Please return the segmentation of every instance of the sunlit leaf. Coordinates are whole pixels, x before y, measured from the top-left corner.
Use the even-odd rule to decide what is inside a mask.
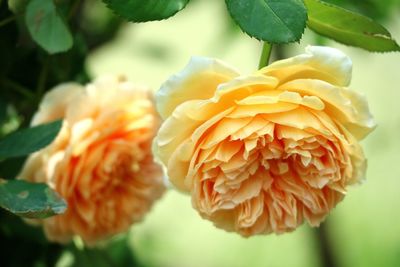
[[[103,0],[107,5],[111,9],[117,14],[122,17],[130,21],[137,22],[142,22],[158,20],[162,20],[168,18],[172,16],[185,7],[189,0],[147,0],[145,1],[141,0]]]
[[[318,0],[305,0],[308,11],[309,18],[308,23],[309,28],[320,34],[344,44],[362,48],[371,51],[381,52],[396,51],[400,51],[400,47],[392,38],[389,32],[381,25],[369,18],[364,16],[347,10]]]
[[[16,157],[20,156],[27,155],[40,149],[45,147],[51,143],[57,135],[62,125],[62,121],[57,121],[17,131],[10,134],[6,136],[0,140],[0,159],[5,158]]]
[[[0,180],[0,207],[1,207],[19,216],[30,218],[44,218],[63,213],[66,209],[66,203],[57,193],[50,189],[47,185],[38,183],[29,183],[25,181],[17,180],[9,180],[11,181]]]
[[[54,0],[31,0],[28,4],[26,9],[25,20],[30,34],[35,42],[48,52],[52,54],[66,51],[72,47],[73,43],[73,39],[71,34],[67,25],[59,13]]]
[[[307,14],[303,1],[299,0],[226,0],[226,4],[232,17],[244,32],[251,36],[261,40],[267,41],[271,43],[287,43],[300,40],[305,27],[306,26]]]

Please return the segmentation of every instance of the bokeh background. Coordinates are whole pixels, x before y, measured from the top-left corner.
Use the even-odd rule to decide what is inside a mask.
[[[184,10],[166,21],[135,24],[122,22],[98,0],[85,0],[79,16],[70,23],[82,32],[82,36],[75,35],[75,48],[66,55],[57,55],[50,58],[25,53],[37,65],[48,64],[48,88],[61,81],[74,80],[83,82],[90,78],[105,74],[125,75],[135,83],[149,85],[155,92],[169,76],[181,70],[193,55],[219,58],[234,66],[244,74],[252,73],[257,67],[262,44],[241,32],[230,19],[222,0],[192,0]],[[367,95],[371,110],[379,126],[363,143],[368,161],[368,170],[365,183],[349,189],[348,196],[332,212],[324,226],[324,233],[335,267],[400,267],[400,68],[400,53],[378,54],[344,46],[306,31],[301,42],[274,48],[272,60],[303,53],[306,45],[327,45],[339,48],[353,59],[353,77],[351,88]],[[109,253],[111,258],[119,259],[119,266],[162,267],[328,267],[322,256],[323,249],[316,230],[304,225],[293,233],[245,238],[215,228],[210,222],[203,220],[191,206],[190,197],[170,189],[141,223],[134,225],[127,236],[119,236],[111,244],[101,244]],[[86,250],[77,238],[66,250],[57,245],[48,245],[41,235],[34,233],[16,218],[0,212],[0,219],[6,218],[17,230],[0,223],[0,266],[6,262],[6,257],[15,258],[9,266],[23,266],[16,263],[19,258],[35,259],[31,261],[34,267],[52,266],[36,258],[40,252],[47,262],[56,262],[57,267],[78,266],[114,266],[97,260],[102,254],[101,250]],[[400,0],[329,0],[372,17],[386,26],[397,41],[400,41]],[[7,132],[21,125],[27,125],[33,106],[16,99],[18,110],[24,111],[14,116],[2,131]],[[23,70],[14,75],[15,80],[25,80],[26,84],[33,83],[40,74],[40,69],[31,68],[29,64],[19,64]],[[4,30],[0,38],[0,48],[7,49],[5,40],[11,35]],[[85,58],[84,69],[79,68],[81,59]],[[0,67],[7,60],[0,58]],[[11,239],[4,239],[8,232]],[[134,256],[135,263],[127,255]],[[17,32],[10,27],[10,32]]]
[[[400,104],[400,53],[379,54],[348,47],[316,37],[312,32],[306,31],[301,43],[282,46],[272,56],[292,56],[302,52],[307,44],[322,44],[340,48],[353,59],[353,77],[351,88],[366,94],[378,127],[363,143],[368,160],[367,178],[364,184],[350,188],[348,195],[331,214],[325,225],[336,265],[345,267],[364,266],[400,266]],[[162,82],[170,75],[181,70],[192,55],[198,55],[219,58],[233,65],[245,74],[256,70],[262,43],[240,32],[228,18],[223,1],[205,0],[191,2],[186,9],[167,21],[124,25],[113,40],[90,53],[87,60],[87,68],[90,76],[113,73],[126,75],[135,82],[146,84],[157,90]],[[304,267],[321,266],[321,249],[315,232],[306,224],[292,234],[259,236],[246,239],[217,229],[209,222],[203,220],[191,207],[190,197],[171,189],[163,198],[141,224],[135,225],[129,235],[129,244],[139,260],[146,266],[185,267],[293,266]],[[370,10],[366,7],[361,10],[379,19],[390,31],[396,39],[400,41],[400,9],[398,4],[388,10]]]

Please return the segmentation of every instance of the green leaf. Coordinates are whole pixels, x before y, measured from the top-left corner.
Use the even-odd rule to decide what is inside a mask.
[[[51,54],[62,52],[66,51],[72,47],[73,43],[73,39],[67,25],[61,17],[53,0],[31,0],[26,8],[25,21],[30,34],[35,42],[39,44],[44,49]]]
[[[305,28],[307,19],[307,12],[305,7],[303,1],[299,0],[225,0],[230,14],[242,30],[252,37],[272,43],[276,43],[280,44],[292,42],[300,40]]]
[[[314,31],[322,35],[344,44],[362,48],[369,51],[381,52],[396,51],[400,51],[400,47],[385,28],[376,22],[369,18],[364,16],[347,10],[318,0],[305,0],[308,11],[309,20],[308,21],[308,27]]]
[[[37,126],[30,128],[25,129],[14,132],[6,136],[0,140],[0,159],[4,158],[17,157],[29,154],[47,146],[54,140],[62,126],[62,121],[58,120],[50,123]]]
[[[189,0],[145,0],[147,1],[139,0],[103,0],[103,2],[107,4],[107,6],[117,14],[122,17],[130,21],[137,22],[144,22],[158,20],[162,20],[170,17],[174,15],[185,7]]]
[[[0,180],[0,207],[1,207],[19,216],[30,218],[44,218],[63,213],[66,209],[66,203],[57,193],[50,189],[47,185],[39,183],[31,183],[20,180],[12,180],[10,181]]]

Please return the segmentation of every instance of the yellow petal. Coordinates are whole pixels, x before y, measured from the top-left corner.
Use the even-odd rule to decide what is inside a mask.
[[[306,129],[311,128],[317,131],[326,135],[330,135],[331,134],[325,126],[310,112],[304,108],[300,107],[294,110],[281,113],[276,113],[264,114],[263,117],[268,120],[274,123],[287,126],[292,127],[299,129]]]
[[[345,125],[347,129],[354,134],[354,136],[359,140],[364,138],[377,127],[374,119],[371,113],[370,113],[366,97],[363,93],[356,92],[347,88],[343,88],[342,92],[345,96],[351,100],[352,104],[355,108],[357,114],[357,118],[363,123],[362,127],[357,127],[360,125],[352,123]]]
[[[290,111],[295,109],[299,107],[297,106],[299,105],[287,102],[278,102],[280,103],[269,104],[249,105],[239,106],[234,109],[231,113],[227,115],[227,117],[232,118],[240,118],[253,117],[259,114],[282,113]]]
[[[311,46],[306,47],[306,53],[287,59],[275,62],[272,64],[260,70],[259,72],[265,75],[277,77],[280,81],[281,84],[287,81],[298,79],[320,79],[339,86],[348,86],[351,79],[352,63],[349,57],[340,51],[334,48],[329,47]]]
[[[314,135],[300,129],[287,126],[280,125],[276,125],[275,127],[276,131],[276,136],[277,134],[278,139],[291,139],[296,141],[310,137]]]
[[[334,86],[321,80],[305,79],[299,79],[287,83],[279,87],[280,90],[298,92],[301,94],[307,94],[316,96],[325,102],[326,106],[324,110],[329,116],[336,119],[343,124],[359,139],[363,138],[374,129],[375,123],[369,111],[367,102],[365,97],[355,91],[345,88]]]
[[[265,135],[267,133],[271,133],[273,126],[272,124],[260,116],[256,116],[251,119],[251,122],[244,127],[240,129],[232,134],[231,135],[231,139],[233,140],[244,139],[255,133],[259,136]]]
[[[205,131],[206,131],[229,113],[231,109],[218,113],[213,117],[205,121],[192,119],[187,116],[187,110],[193,108],[193,106],[190,102],[194,102],[193,104],[197,102],[203,102],[200,100],[198,101],[189,101],[179,105],[172,115],[162,125],[157,136],[154,141],[153,152],[157,160],[167,167],[169,178],[174,185],[178,187],[178,189],[185,190],[185,181],[189,164],[192,157],[191,154],[194,153],[195,146]]]
[[[190,191],[191,186],[189,181],[186,179],[189,167],[189,163],[187,161],[183,161],[178,157],[180,157],[179,153],[180,149],[180,147],[185,146],[185,144],[183,144],[171,155],[170,159],[166,165],[167,167],[167,171],[168,177],[171,183],[179,190],[184,192],[186,191]]]
[[[239,119],[224,118],[217,123],[214,129],[210,131],[207,135],[203,148],[205,149],[215,145],[220,142],[227,138],[232,134],[246,126],[252,119],[253,118],[250,117],[237,120]]]
[[[218,90],[216,91],[215,98],[218,99],[223,96],[230,95],[236,95],[235,99],[237,100],[242,98],[239,96],[247,96],[263,90],[270,90],[275,88],[278,84],[278,80],[273,77],[267,77],[263,75],[257,74],[252,74],[254,75],[242,76],[237,77],[229,81],[218,86]]]
[[[220,143],[216,152],[215,159],[219,161],[226,162],[228,162],[235,154],[239,152],[243,145],[243,142],[237,141],[225,141]]]
[[[316,96],[306,96],[308,95],[302,96],[298,92],[284,91],[279,91],[263,91],[245,98],[239,101],[235,101],[240,105],[253,105],[272,104],[280,102],[284,102],[297,104],[312,108],[318,110],[323,110],[325,107],[324,103]]]
[[[167,118],[179,104],[189,100],[200,99],[207,99],[213,96],[219,84],[226,82],[239,75],[238,72],[231,67],[221,61],[214,59],[202,57],[193,57],[185,68],[179,73],[170,77],[161,87],[156,94],[157,109],[163,119]]]

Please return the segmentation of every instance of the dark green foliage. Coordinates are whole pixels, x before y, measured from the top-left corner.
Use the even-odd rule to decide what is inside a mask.
[[[122,17],[127,20],[134,22],[142,22],[158,20],[162,20],[170,17],[174,15],[185,7],[190,0],[145,0],[147,1],[139,0],[103,0],[107,5],[111,9],[118,15]]]
[[[46,239],[41,228],[28,225],[19,218],[4,210],[0,209],[0,249],[1,267],[9,267],[22,266],[27,267],[40,266],[53,267],[62,253],[63,247],[57,244],[49,243]]]
[[[30,183],[20,180],[9,180],[11,181],[0,180],[0,206],[12,213],[22,217],[33,218],[44,218],[63,213],[66,209],[66,205],[65,201],[45,184],[35,183]]]
[[[331,3],[347,9],[349,9],[365,15],[372,18],[380,20],[385,20],[391,17],[395,13],[400,11],[400,0],[325,0],[325,2]]]
[[[300,40],[306,26],[307,14],[304,4],[301,0],[226,0],[227,7],[232,17],[237,23],[241,29],[249,35],[258,39],[272,43],[287,43]]]
[[[390,33],[382,26],[368,17],[349,11],[339,7],[328,4],[318,0],[305,0],[309,16],[308,25],[311,29],[320,34],[342,43],[353,46],[362,48],[369,51],[383,52],[394,51],[399,51],[400,49],[398,45],[391,37]]]
[[[57,121],[17,131],[10,134],[6,136],[2,139],[0,139],[0,159],[5,158],[24,156],[34,152],[43,148],[50,144],[56,137],[62,125],[62,120]]]
[[[19,157],[15,158],[11,158],[0,161],[0,178],[9,180],[13,179],[17,176],[21,169],[23,165],[26,158],[27,157]]]

